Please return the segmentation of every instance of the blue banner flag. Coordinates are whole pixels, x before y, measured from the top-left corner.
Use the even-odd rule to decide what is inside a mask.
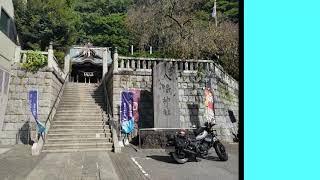
[[[131,92],[122,92],[121,97],[121,123],[122,131],[127,134],[132,132],[134,129],[134,124],[133,107],[133,93]]]
[[[36,90],[30,90],[29,93],[29,100],[31,108],[31,112],[37,124],[39,134],[40,133],[46,132],[46,129],[44,125],[40,122],[39,123],[38,116],[38,91]]]

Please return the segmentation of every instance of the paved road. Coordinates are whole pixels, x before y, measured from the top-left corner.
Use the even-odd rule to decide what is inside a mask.
[[[42,180],[105,180],[117,180],[119,179],[111,162],[108,152],[75,152],[71,153],[47,153],[45,157],[39,163],[27,177],[26,180],[33,180],[37,179]]]
[[[189,162],[185,164],[176,164],[167,153],[159,151],[140,151],[136,152],[133,148],[127,147],[123,149],[123,153],[117,154],[110,152],[88,152],[66,153],[43,153],[39,156],[31,156],[30,146],[18,145],[11,147],[0,147],[0,180],[26,180],[24,179],[40,180],[46,179],[47,180],[95,180],[99,179],[108,180],[144,180],[142,179],[162,180],[172,179],[179,180],[200,180],[213,179],[234,180],[238,179],[238,145],[227,145],[227,149],[229,153],[229,160],[226,162],[219,161],[214,151],[212,153],[209,158],[201,160],[200,162]]]
[[[165,180],[169,179],[182,180],[204,180],[208,179],[225,180],[237,180],[239,176],[238,165],[238,145],[227,145],[228,150],[229,154],[229,160],[226,162],[219,161],[217,156],[215,152],[211,151],[212,154],[206,159],[203,159],[199,162],[189,162],[185,164],[179,164],[175,163],[167,153],[159,151],[158,152],[152,151],[133,152],[127,149],[126,152],[137,162],[138,166],[140,165],[143,171],[148,175],[150,179],[155,180]]]
[[[70,180],[117,180],[119,179],[114,168],[108,152],[85,152],[63,153],[43,153],[39,156],[31,156],[31,146],[17,145],[10,147],[0,147],[0,152],[4,152],[0,156],[0,179],[3,180]]]
[[[31,146],[27,145],[16,145],[14,146],[1,146],[0,148],[2,153],[0,155],[0,179],[3,180],[24,180],[29,173],[41,160],[44,156],[44,153],[39,156],[32,156],[31,153]]]

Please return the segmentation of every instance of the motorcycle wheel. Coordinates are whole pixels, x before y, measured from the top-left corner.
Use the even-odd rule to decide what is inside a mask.
[[[186,163],[189,159],[184,156],[184,158],[180,158],[182,157],[179,158],[179,155],[175,152],[172,152],[171,154],[174,160],[179,163],[182,164]]]
[[[216,152],[218,156],[221,161],[227,161],[228,159],[228,155],[223,144],[220,142],[218,141],[214,143],[214,147]]]

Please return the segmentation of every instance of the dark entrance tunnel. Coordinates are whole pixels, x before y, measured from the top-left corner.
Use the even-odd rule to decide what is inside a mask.
[[[102,76],[102,65],[93,64],[89,62],[86,62],[84,63],[73,64],[72,67],[71,76],[71,80],[72,82],[85,83],[96,83],[101,82]]]

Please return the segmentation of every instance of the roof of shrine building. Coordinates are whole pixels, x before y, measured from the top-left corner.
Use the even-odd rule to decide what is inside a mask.
[[[74,64],[82,64],[88,62],[89,62],[96,65],[102,65],[103,55],[103,51],[106,49],[110,49],[106,47],[96,47],[94,46],[90,43],[89,43],[82,46],[73,46],[70,48],[70,52],[71,62]],[[110,64],[112,60],[110,55],[109,53],[110,58],[108,58],[108,64]]]

